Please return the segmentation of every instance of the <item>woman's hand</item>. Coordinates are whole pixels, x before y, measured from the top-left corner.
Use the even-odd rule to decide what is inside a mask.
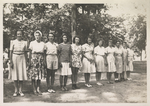
[[[48,63],[44,62],[44,67],[47,68],[47,64]]]
[[[72,67],[72,63],[70,61],[69,65],[70,69]]]
[[[10,61],[10,66],[13,70],[13,66],[14,66],[12,61]]]

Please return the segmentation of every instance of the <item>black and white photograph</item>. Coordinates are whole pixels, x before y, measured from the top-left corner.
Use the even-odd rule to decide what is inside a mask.
[[[85,2],[79,3],[75,1],[71,3],[72,2],[38,2],[31,0],[29,3],[25,2],[3,2],[2,7],[2,43],[3,63],[2,74],[2,79],[1,83],[3,91],[2,99],[3,103],[50,103],[132,103],[148,103],[148,88],[147,83],[149,83],[147,74],[148,46],[147,34],[148,30],[147,23],[148,25],[148,8],[150,1],[148,0],[119,0],[104,2]],[[139,106],[149,106],[145,104]]]

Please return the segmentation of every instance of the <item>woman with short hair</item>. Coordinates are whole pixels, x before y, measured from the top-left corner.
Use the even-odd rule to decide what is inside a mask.
[[[72,77],[71,75],[72,79],[72,89],[79,89],[79,88],[76,83],[77,83],[77,79],[78,71],[82,66],[81,60],[82,56],[82,46],[80,45],[80,41],[81,41],[79,37],[77,36],[76,35],[73,39],[73,44],[71,45],[72,57]]]
[[[35,40],[30,42],[29,48],[30,50],[29,59],[30,69],[28,75],[29,78],[32,79],[33,93],[36,95],[42,95],[42,91],[41,93],[40,88],[41,79],[44,79],[45,75],[45,72],[44,67],[46,64],[44,59],[45,53],[44,55],[45,46],[44,42],[41,41],[42,34],[41,31],[38,30],[34,32],[34,34]],[[37,79],[37,87],[35,86],[35,82]]]
[[[47,77],[46,79],[48,91],[50,93],[55,93],[55,90],[53,88],[55,77],[55,72],[57,71],[58,67],[58,59],[57,54],[58,56],[57,52],[58,44],[54,42],[54,34],[50,33],[49,32],[48,39],[49,40],[45,45],[46,55],[46,59],[45,59],[47,67]],[[50,87],[50,82],[49,80],[51,76],[51,85]]]
[[[69,40],[67,35],[65,34],[62,35],[62,40],[63,42],[59,44],[58,48],[59,56],[59,61],[60,75],[60,82],[61,90],[64,91],[68,91],[68,88],[66,87],[68,76],[69,75],[73,74],[71,72],[71,44],[68,43],[68,39]]]
[[[82,65],[83,65],[81,70],[84,74],[85,80],[85,86],[88,87],[92,87],[92,86],[89,81],[90,81],[90,75],[91,73],[95,73],[96,69],[95,68],[95,64],[93,52],[94,52],[94,43],[92,42],[92,38],[90,37],[87,38],[87,43],[83,44],[82,46],[83,56]]]
[[[17,39],[12,41],[11,40],[10,49],[10,68],[9,79],[15,80],[14,81],[14,83],[15,91],[13,95],[15,97],[19,94],[20,96],[24,96],[24,94],[22,92],[23,84],[23,80],[27,80],[26,64],[27,60],[26,62],[27,56],[27,42],[22,40],[23,31],[22,30],[18,30],[16,31]],[[19,92],[18,90],[19,88]]]
[[[123,49],[122,49],[120,41],[117,41],[115,51],[115,61],[116,67],[115,78],[115,82],[121,81],[123,69]]]
[[[114,54],[115,50],[115,49],[112,44],[112,40],[109,40],[108,47],[106,49],[107,58],[108,66],[107,74],[108,84],[113,84],[112,80],[111,82],[111,77],[114,72],[116,71],[115,60]]]
[[[101,75],[102,72],[107,72],[106,68],[107,62],[106,55],[106,51],[104,47],[103,46],[103,39],[99,39],[98,42],[98,47],[97,45],[94,49],[95,60],[96,70],[96,77],[97,85],[101,85],[99,86],[104,85],[100,83]]]

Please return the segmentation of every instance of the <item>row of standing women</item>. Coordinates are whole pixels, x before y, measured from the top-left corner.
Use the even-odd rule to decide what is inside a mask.
[[[9,79],[14,80],[15,91],[13,96],[18,96],[16,95],[25,96],[22,92],[23,80],[27,80],[28,78],[32,80],[33,93],[36,95],[42,95],[40,88],[41,79],[46,77],[47,87],[48,92],[53,93],[56,91],[53,88],[55,77],[55,71],[60,74],[59,82],[60,80],[60,86],[62,91],[66,91],[69,89],[66,87],[67,83],[68,75],[71,75],[72,85],[72,89],[80,89],[77,85],[77,77],[79,69],[84,73],[85,83],[85,87],[93,87],[90,83],[90,73],[96,73],[96,80],[98,85],[104,85],[100,83],[101,72],[107,72],[108,84],[112,84],[111,77],[112,73],[115,73],[115,81],[117,82],[124,78],[126,72],[127,70],[127,76],[128,80],[131,80],[130,75],[130,71],[133,71],[133,67],[132,63],[133,59],[133,53],[134,53],[131,49],[127,49],[126,43],[123,43],[123,48],[120,47],[120,42],[117,42],[116,47],[112,47],[112,40],[110,40],[107,48],[103,48],[103,41],[101,38],[98,42],[98,46],[94,47],[92,40],[89,36],[86,43],[80,46],[80,38],[76,36],[73,40],[73,44],[69,44],[68,41],[67,35],[63,34],[62,37],[62,43],[58,44],[54,42],[54,36],[51,32],[48,36],[49,42],[45,43],[41,41],[42,34],[38,29],[34,34],[35,40],[30,42],[28,49],[27,42],[22,40],[22,31],[18,30],[16,34],[18,39],[11,41],[10,47],[10,70]],[[29,60],[27,64],[27,53],[29,49]],[[30,68],[27,72],[27,65]],[[46,72],[45,70],[46,67]]]

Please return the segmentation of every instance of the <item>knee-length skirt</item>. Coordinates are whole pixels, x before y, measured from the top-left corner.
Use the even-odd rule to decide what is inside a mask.
[[[96,72],[95,63],[91,63],[85,58],[83,58],[82,62],[82,66],[81,71],[84,73],[95,73]]]
[[[108,72],[116,72],[115,59],[113,55],[111,54],[107,56],[108,68]]]
[[[133,57],[128,57],[128,62],[129,62],[127,67],[127,71],[133,71]]]
[[[96,71],[99,72],[107,72],[104,61],[104,57],[102,56],[96,56],[95,61],[96,67]]]
[[[123,66],[122,57],[120,56],[116,56],[115,63],[116,61],[116,72],[118,73],[122,73],[123,71]]]
[[[46,77],[46,71],[44,69],[44,61],[43,54],[32,54],[31,59],[31,64],[30,68],[28,72],[28,75],[29,79],[33,79],[37,80],[40,79],[38,80],[43,79]]]
[[[8,79],[17,80],[27,80],[27,74],[26,67],[26,63],[24,54],[20,55],[14,54],[12,55],[13,67],[14,68],[10,68],[9,73]]]

